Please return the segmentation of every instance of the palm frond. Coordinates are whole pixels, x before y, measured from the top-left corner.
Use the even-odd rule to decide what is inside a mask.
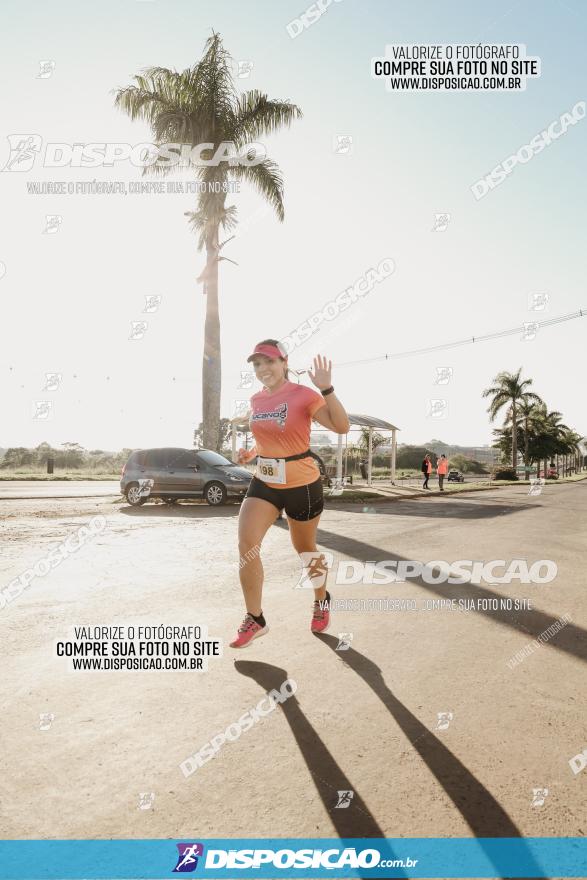
[[[258,90],[251,90],[241,95],[238,99],[236,105],[234,124],[234,130],[235,140],[241,145],[247,142],[254,141],[261,136],[273,133],[284,127],[289,127],[294,120],[302,118],[303,114],[300,108],[290,102],[272,99]]]
[[[283,188],[283,177],[276,163],[266,158],[263,162],[252,166],[245,166],[239,165],[231,170],[235,178],[246,180],[255,186],[258,191],[274,209],[278,219],[283,222],[284,217]]]
[[[302,116],[301,109],[288,101],[272,99],[258,90],[252,90],[240,95],[236,93],[231,66],[231,56],[224,47],[220,35],[213,31],[206,42],[201,59],[190,68],[181,71],[159,66],[145,67],[134,77],[132,85],[115,91],[115,105],[133,120],[143,120],[150,126],[155,146],[174,144],[194,146],[210,144],[210,148],[201,152],[202,160],[210,159],[222,142],[234,143],[237,154],[258,138],[276,131]],[[231,164],[225,160],[215,167],[195,165],[195,175],[205,186],[205,190],[198,195],[197,210],[186,213],[191,229],[198,234],[198,249],[217,241],[217,228],[229,231],[235,228],[237,221],[236,206],[226,206],[226,191],[214,189],[217,183],[225,184],[229,178],[245,180],[252,183],[273,209],[281,222],[284,218],[283,177],[276,163],[267,158],[256,165]],[[144,166],[141,173],[164,176],[186,167],[182,162],[172,163],[163,159]]]

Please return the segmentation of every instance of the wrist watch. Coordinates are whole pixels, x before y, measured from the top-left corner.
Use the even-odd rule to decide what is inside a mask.
[[[325,396],[326,396],[334,392],[334,387],[331,385],[330,387],[321,391],[322,395]]]

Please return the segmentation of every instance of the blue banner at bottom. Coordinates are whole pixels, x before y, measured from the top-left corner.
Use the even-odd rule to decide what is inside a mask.
[[[420,838],[294,839],[290,838],[254,839],[203,839],[195,837],[175,840],[20,840],[0,841],[0,880],[145,880],[176,877],[183,873],[204,880],[211,878],[337,878],[546,878],[587,877],[587,838]]]

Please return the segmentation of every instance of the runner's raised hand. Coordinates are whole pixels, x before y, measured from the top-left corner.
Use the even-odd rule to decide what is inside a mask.
[[[308,374],[314,385],[320,390],[325,390],[331,386],[331,373],[332,365],[330,361],[318,354],[313,360],[314,372],[309,369]]]

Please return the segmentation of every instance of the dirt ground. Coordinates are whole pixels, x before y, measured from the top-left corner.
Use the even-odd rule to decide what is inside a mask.
[[[547,487],[537,498],[521,487],[455,497],[359,505],[329,503],[320,522],[319,546],[339,560],[555,560],[559,572],[552,584],[463,585],[408,583],[329,586],[334,598],[415,598],[418,610],[334,611],[330,633],[318,638],[309,633],[312,593],[294,589],[301,567],[289,541],[286,520],[271,527],[262,549],[266,575],[264,609],[271,631],[243,652],[227,647],[242,617],[236,542],[238,505],[215,509],[199,504],[129,506],[121,499],[1,500],[0,589],[98,513],[106,517],[106,529],[0,609],[3,650],[4,726],[0,815],[3,838],[359,837],[584,836],[587,769],[574,775],[568,761],[587,747],[585,682],[587,652],[584,565],[587,483]],[[55,644],[71,627],[136,623],[207,626],[209,638],[223,640],[223,656],[210,658],[208,671],[147,671],[69,672],[64,658],[55,657]],[[297,693],[186,778],[178,766],[288,678],[296,681]],[[495,597],[530,598],[531,610],[458,612],[426,608],[426,599]],[[511,670],[506,662],[565,612],[572,621]],[[354,634],[349,651],[336,650],[341,632]],[[350,807],[337,807],[338,791],[353,791]],[[532,805],[535,789],[549,789],[542,805]],[[153,793],[149,808],[139,807],[139,794]],[[47,730],[39,729],[42,713],[54,715]],[[438,714],[452,713],[447,725]]]

